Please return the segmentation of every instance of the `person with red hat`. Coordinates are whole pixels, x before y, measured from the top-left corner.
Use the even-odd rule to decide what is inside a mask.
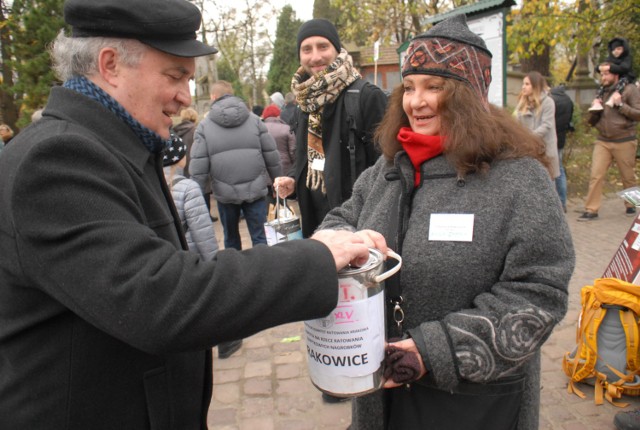
[[[296,143],[295,136],[291,130],[289,125],[284,122],[280,117],[281,112],[279,108],[273,104],[266,107],[263,112],[262,117],[266,127],[274,139],[280,156],[281,166],[283,172],[288,172],[295,161],[295,155]]]

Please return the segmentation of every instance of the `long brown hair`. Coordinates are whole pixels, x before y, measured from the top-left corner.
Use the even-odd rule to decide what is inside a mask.
[[[474,91],[466,83],[452,79],[445,79],[443,91],[438,100],[438,113],[441,117],[441,135],[446,137],[443,145],[445,154],[461,176],[474,172],[487,171],[494,160],[531,157],[540,161],[545,167],[549,167],[543,141],[516,120],[505,110],[492,105],[487,109]],[[375,140],[386,159],[393,160],[396,153],[403,148],[397,140],[397,135],[401,127],[409,127],[409,120],[402,106],[404,88],[401,83],[391,94],[386,112],[375,133]]]

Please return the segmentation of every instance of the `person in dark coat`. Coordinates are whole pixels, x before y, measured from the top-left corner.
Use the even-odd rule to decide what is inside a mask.
[[[385,110],[387,98],[380,88],[363,80],[346,49],[342,47],[336,28],[330,21],[323,19],[313,19],[301,25],[297,37],[298,54],[301,65],[293,76],[291,89],[298,103],[293,127],[296,138],[296,159],[294,165],[286,175],[275,180],[274,186],[282,199],[295,193],[299,204],[303,238],[312,235],[329,210],[339,205],[351,196],[353,184],[358,176],[367,168],[374,164],[379,155],[373,144],[373,133]],[[348,92],[358,93],[357,105],[359,112],[348,111],[345,99]],[[338,402],[338,398],[323,392],[323,399],[328,402]]]
[[[284,105],[281,110],[280,117],[284,122],[290,126],[293,126],[294,122],[296,109],[297,105],[295,100],[295,96],[292,92],[287,92],[284,97]]]
[[[288,176],[277,178],[275,184],[281,197],[287,197],[295,191],[300,207],[303,236],[308,238],[322,221],[327,212],[350,197],[354,181],[361,172],[375,163],[380,154],[374,149],[373,134],[385,111],[387,97],[380,88],[363,80],[353,64],[352,58],[342,46],[335,25],[324,19],[313,19],[300,26],[297,38],[298,54],[301,66],[293,76],[292,89],[299,106],[295,120],[296,150],[296,162]],[[346,92],[359,90],[359,114],[355,121],[356,130],[353,166],[348,146],[350,129],[350,116],[356,116],[356,112],[348,112],[345,103]]]
[[[608,71],[613,74],[618,75],[618,81],[615,87],[615,91],[609,94],[605,103],[606,88],[603,84],[599,87],[595,98],[588,111],[595,112],[602,111],[605,104],[612,108],[615,107],[611,98],[612,95],[620,96],[627,84],[633,84],[635,80],[635,76],[633,72],[633,62],[630,45],[627,39],[620,37],[616,37],[608,42],[608,55],[604,62],[609,66]],[[600,66],[595,68],[600,73]]]
[[[182,141],[186,146],[186,165],[183,170],[183,174],[186,178],[190,178],[188,167],[190,159],[190,151],[193,144],[195,131],[198,120],[198,114],[196,110],[189,107],[180,111],[180,123],[173,127],[174,132],[182,139]]]
[[[556,188],[562,204],[564,212],[566,212],[567,188],[566,172],[563,166],[563,149],[565,145],[567,133],[573,130],[572,121],[573,111],[574,107],[571,99],[566,93],[564,84],[550,89],[550,95],[555,104],[555,121],[557,141],[560,176],[555,179]]]
[[[68,430],[159,429],[206,430],[212,391],[212,347],[220,342],[235,340],[283,323],[323,317],[336,307],[338,295],[338,270],[351,263],[362,264],[369,258],[369,244],[353,233],[322,231],[309,240],[296,240],[271,247],[259,246],[249,251],[222,250],[209,262],[188,251],[179,217],[162,171],[163,149],[167,147],[173,115],[191,103],[189,84],[195,72],[195,57],[217,52],[195,39],[201,24],[201,12],[186,0],[66,0],[63,19],[72,29],[71,37],[61,30],[52,47],[55,69],[63,85],[52,88],[42,119],[22,130],[0,156],[0,338],[0,429],[63,429]],[[371,232],[379,247],[386,249],[384,240]]]

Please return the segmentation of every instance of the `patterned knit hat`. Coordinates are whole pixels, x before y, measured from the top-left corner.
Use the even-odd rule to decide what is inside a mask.
[[[402,67],[402,77],[413,74],[424,74],[433,75],[460,80],[471,86],[486,104],[488,99],[488,89],[491,82],[491,60],[492,56],[483,39],[469,30],[464,13],[442,21],[426,32],[415,37],[411,40]]]
[[[164,150],[163,159],[163,166],[165,167],[173,165],[177,163],[186,156],[187,151],[187,147],[183,142],[182,138],[175,134],[171,130],[171,145]]]

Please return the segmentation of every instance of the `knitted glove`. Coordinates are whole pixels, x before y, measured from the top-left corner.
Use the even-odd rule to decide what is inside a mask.
[[[395,347],[391,344],[389,344],[386,349],[385,354],[384,367],[384,377],[400,384],[406,384],[414,381],[418,379],[420,372],[420,364],[418,358],[415,354]],[[396,341],[401,339],[395,339]],[[393,341],[394,339],[389,340]]]

